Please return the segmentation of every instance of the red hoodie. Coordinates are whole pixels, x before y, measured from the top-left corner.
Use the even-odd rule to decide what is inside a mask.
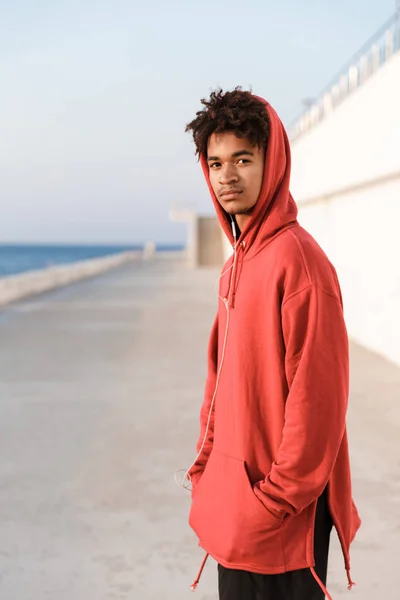
[[[261,99],[265,104],[271,122],[262,189],[252,216],[235,244],[230,221],[217,200],[210,184],[206,158],[202,155],[201,162],[220,222],[235,251],[223,269],[220,285],[218,313],[211,332],[208,360],[208,375],[201,415],[201,431],[197,449],[199,454],[189,473],[192,483],[192,503],[189,521],[203,548],[223,566],[263,574],[275,574],[314,566],[314,526],[317,501],[327,485],[329,509],[342,546],[349,583],[351,588],[349,547],[361,522],[352,499],[351,480],[346,425],[349,385],[348,338],[344,321],[340,288],[335,270],[317,243],[297,222],[297,207],[289,191],[290,169],[290,147],[284,127],[272,107]]]

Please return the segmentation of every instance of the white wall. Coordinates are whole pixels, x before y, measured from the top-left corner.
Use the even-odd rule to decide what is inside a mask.
[[[400,53],[398,53],[364,84],[350,95],[332,114],[295,142],[292,147],[292,189],[298,202],[356,183],[383,175],[400,168]]]
[[[338,271],[344,297],[346,318],[350,336],[358,342],[400,364],[400,53],[398,53],[369,80],[340,105],[330,116],[294,142],[292,149],[292,192],[300,208],[299,220],[315,237],[328,254]],[[356,191],[344,189],[359,184],[366,184]],[[383,176],[392,175],[391,181],[379,181]]]

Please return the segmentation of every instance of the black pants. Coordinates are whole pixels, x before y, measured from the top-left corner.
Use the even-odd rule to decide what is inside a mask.
[[[275,575],[262,575],[239,570],[228,569],[218,564],[219,596],[220,600],[324,600],[324,594],[309,569],[303,569]],[[332,522],[328,507],[326,492],[318,500],[316,516],[314,546],[315,558],[315,571],[322,582],[326,585],[329,545]]]

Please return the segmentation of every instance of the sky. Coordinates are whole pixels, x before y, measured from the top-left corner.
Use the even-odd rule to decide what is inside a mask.
[[[200,100],[218,85],[227,90],[240,85],[270,100],[287,127],[301,111],[304,99],[314,97],[369,37],[394,13],[395,0],[247,0],[146,0],[0,0],[0,243],[14,242],[135,244],[152,240],[164,243],[184,242],[187,226],[169,221],[171,205],[188,206],[209,215],[213,209],[189,135],[184,132],[185,126],[201,108]]]

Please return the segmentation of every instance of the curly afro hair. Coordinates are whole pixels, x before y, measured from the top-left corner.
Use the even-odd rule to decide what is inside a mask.
[[[250,92],[244,91],[241,87],[237,87],[232,91],[224,92],[221,88],[211,92],[210,98],[200,100],[205,107],[196,113],[196,118],[186,126],[186,132],[192,132],[196,148],[196,154],[207,156],[207,146],[209,138],[213,133],[233,132],[239,138],[246,138],[255,146],[266,150],[269,136],[269,120],[265,105]]]

